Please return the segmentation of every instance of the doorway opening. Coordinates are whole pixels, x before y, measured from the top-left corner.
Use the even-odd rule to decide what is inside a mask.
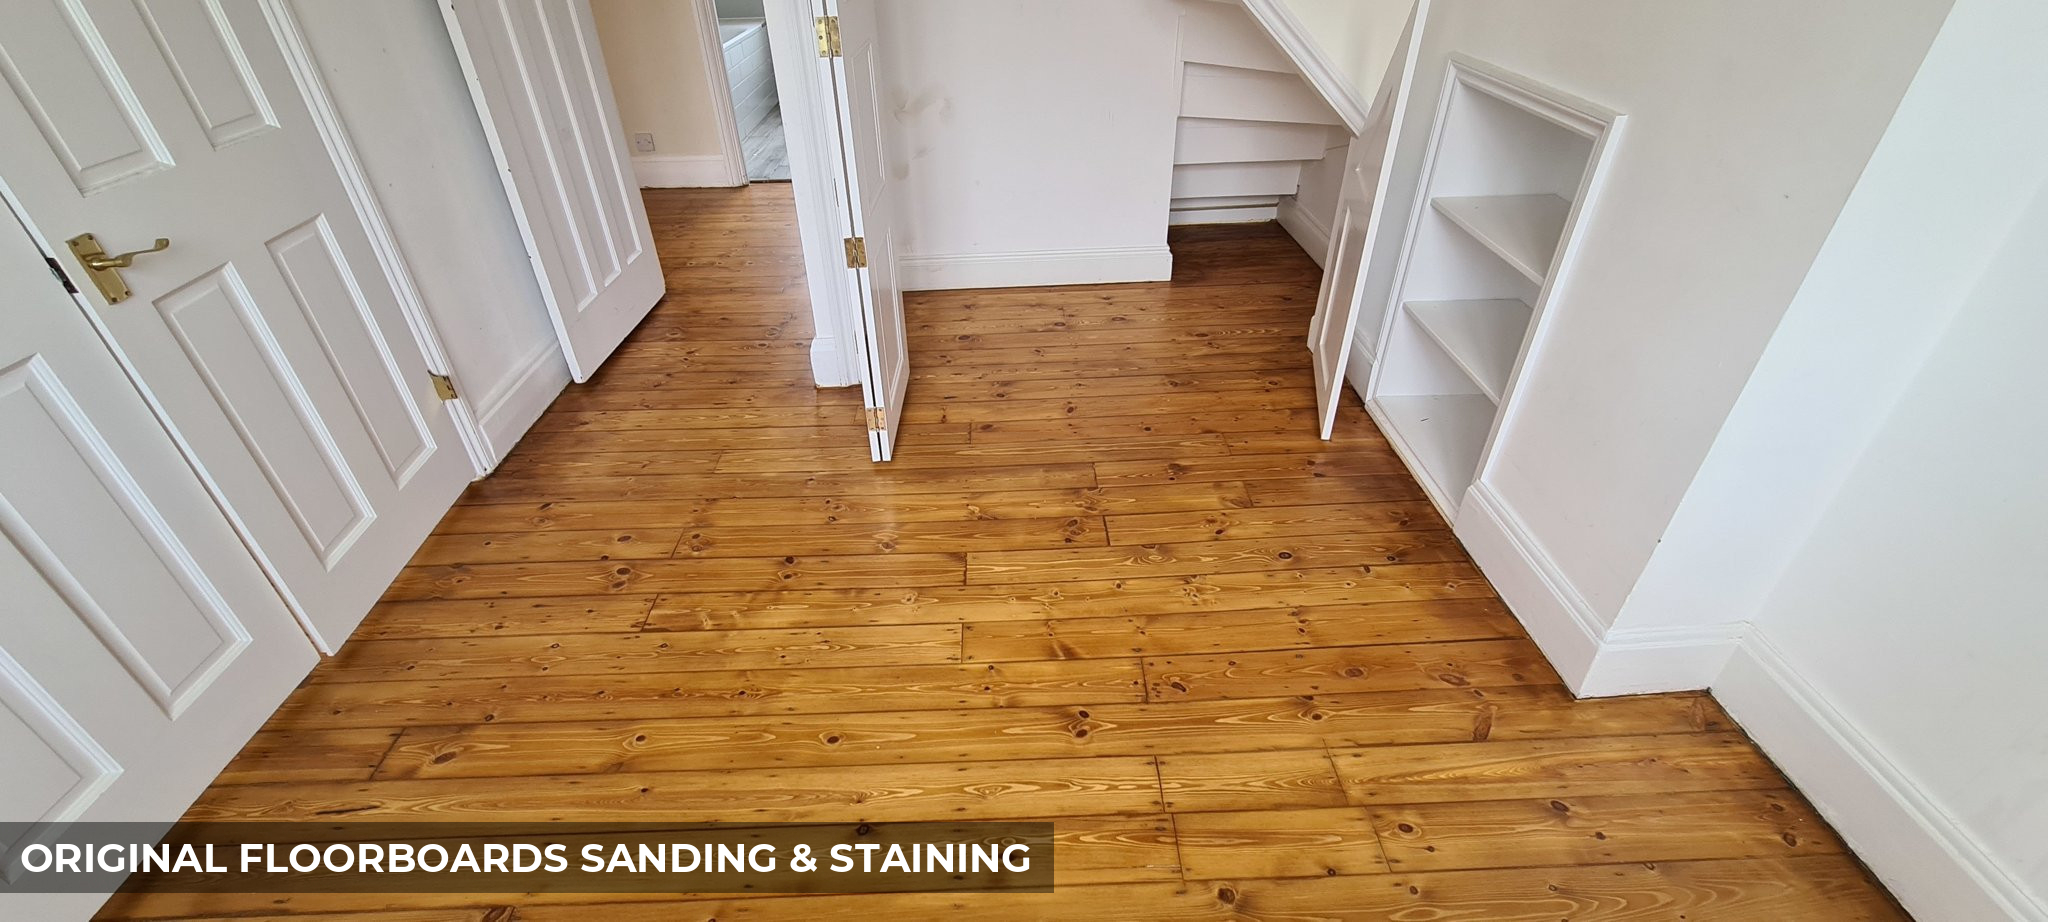
[[[657,228],[683,229],[711,219],[702,204],[723,195],[739,199],[751,181],[782,185],[777,201],[790,211],[775,220],[794,223],[798,238],[774,250],[757,250],[732,242],[688,257],[666,252],[669,296],[711,309],[727,297],[733,284],[766,259],[771,273],[801,265],[799,297],[807,287],[812,333],[806,345],[816,386],[843,387],[861,383],[861,340],[849,305],[856,296],[846,240],[857,235],[848,230],[837,117],[825,61],[818,56],[813,0],[756,0],[736,6],[714,0],[594,0],[591,8],[603,43],[604,66],[617,98],[621,134],[630,141],[632,168]],[[700,190],[702,195],[667,195],[668,190]]]
[[[765,16],[761,0],[716,0],[714,10],[729,105],[732,110],[747,182],[789,182],[792,177]]]

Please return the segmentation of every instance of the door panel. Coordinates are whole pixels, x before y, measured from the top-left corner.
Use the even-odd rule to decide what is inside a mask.
[[[360,484],[353,478],[297,374],[279,346],[275,333],[254,305],[237,267],[231,264],[207,274],[155,300],[156,311],[210,397],[224,411],[232,432],[259,468],[263,478],[323,566],[330,566],[334,552],[369,517]],[[162,377],[175,376],[176,368],[159,368]]]
[[[313,333],[328,364],[340,381],[358,422],[367,433],[393,483],[403,489],[434,449],[433,435],[417,404],[407,400],[404,372],[380,332],[370,307],[350,286],[343,255],[324,216],[308,222],[265,244],[308,329]]]
[[[513,206],[574,380],[585,382],[665,294],[665,280],[655,251],[646,213],[624,144],[623,132],[587,0],[451,0],[443,10]]]
[[[1428,15],[1430,0],[1418,0],[1398,41],[1363,132],[1350,143],[1330,245],[1324,263],[1326,269],[1309,338],[1318,403],[1320,437],[1331,439],[1360,314],[1362,271],[1382,222],[1384,196],[1392,164],[1392,146],[1397,142],[1420,41],[1420,30]]]
[[[321,648],[332,650],[349,633],[472,475],[451,421],[435,395],[426,362],[276,39],[271,18],[290,15],[272,0],[0,0],[0,53],[10,92],[0,94],[0,135],[46,141],[0,146],[0,182],[45,250],[62,253],[98,324],[194,459]],[[140,256],[123,274],[134,297],[109,304],[62,243],[89,231],[110,251],[141,248],[158,236],[171,238],[169,250]]]
[[[1331,438],[1357,326],[1360,273],[1369,244],[1373,199],[1361,154],[1374,145],[1373,129],[1369,127],[1367,135],[1354,140],[1343,176],[1317,315],[1311,325],[1310,345],[1317,393],[1320,436],[1325,439]]]
[[[76,190],[86,195],[129,178],[170,166],[170,155],[98,27],[77,3],[6,0],[0,6],[0,21],[8,22],[11,39],[1,41],[0,71],[33,120],[35,130],[59,162]],[[29,134],[9,134],[18,139]]]
[[[843,57],[820,59],[835,100],[849,220],[849,236],[862,239],[867,265],[854,270],[862,308],[865,363],[863,389],[867,407],[881,411],[879,420],[871,423],[871,446],[876,462],[892,459],[910,373],[901,289],[896,274],[892,202],[879,100],[876,0],[823,0],[828,14],[837,17]]]
[[[120,766],[12,657],[0,650],[0,753],[6,753],[7,788],[6,821],[21,822],[61,822],[76,818],[119,776]],[[0,848],[9,848],[15,843],[0,841]]]
[[[223,609],[209,582],[183,564],[184,550],[161,526],[161,515],[133,485],[133,475],[103,448],[104,441],[42,356],[35,356],[0,373],[0,431],[8,432],[8,445],[0,453],[0,531],[45,585],[98,639],[167,715],[176,717],[249,642],[239,620]]]
[[[261,87],[245,61],[237,60],[235,42],[219,0],[137,0],[137,5],[161,53],[170,66],[200,126],[216,149],[278,125]]]
[[[0,207],[0,600],[0,780],[0,821],[167,821],[177,818],[315,663],[318,654],[180,450],[11,213]],[[93,894],[0,894],[0,918],[86,919],[101,899]]]
[[[0,210],[0,598],[0,778],[0,821],[78,819],[173,820],[316,662],[317,654],[190,465],[70,295],[65,294],[20,226]],[[0,916],[17,917],[10,902]]]

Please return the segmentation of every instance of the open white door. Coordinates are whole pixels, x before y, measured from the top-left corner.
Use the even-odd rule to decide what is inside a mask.
[[[8,209],[0,205],[0,782],[0,822],[175,820],[315,663],[316,653],[164,428]],[[86,919],[104,897],[92,894],[0,894],[0,919]],[[0,855],[19,844],[0,832]]]
[[[297,40],[297,25],[284,1],[90,3],[10,0],[0,4],[0,184],[21,218],[79,289],[91,319],[157,408],[320,646],[331,651],[347,637],[475,473],[450,416],[441,404],[416,329],[381,262],[329,145],[339,127],[327,119],[316,71]],[[140,249],[129,264],[115,255]]]
[[[587,381],[665,294],[665,284],[642,199],[624,145],[624,135],[587,0],[443,0],[442,9],[575,382]]]
[[[1309,333],[1322,439],[1331,439],[1356,331],[1364,266],[1381,227],[1384,199],[1418,53],[1421,26],[1427,15],[1430,0],[1417,0],[1369,113],[1365,129],[1350,145],[1317,308]]]
[[[880,462],[892,459],[910,373],[901,289],[896,274],[888,178],[885,171],[878,101],[876,0],[813,0],[815,13],[821,17],[820,77],[835,108],[839,127],[837,151],[845,202],[849,284],[854,287],[863,315],[861,348],[865,357],[862,383],[874,460]]]

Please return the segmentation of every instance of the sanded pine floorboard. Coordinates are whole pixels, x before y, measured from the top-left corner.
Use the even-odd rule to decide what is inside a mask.
[[[521,599],[437,600],[380,604],[353,637],[359,640],[474,636],[590,633],[619,634],[635,631],[645,622],[655,596],[600,596]]]
[[[1107,460],[1154,458],[1164,455],[1217,458],[1228,454],[1229,446],[1221,433],[1204,433],[1195,435],[1147,436],[1075,441],[1051,441],[953,446],[923,446],[915,453],[898,453],[889,465],[906,469],[934,468],[978,472],[992,468],[1043,465],[1095,464]],[[718,473],[797,472],[846,473],[873,468],[866,446],[822,451],[799,449],[764,449],[722,451],[713,470]]]
[[[1491,922],[1553,922],[1557,920],[1725,919],[1742,920],[1816,919],[1869,922],[1905,919],[1853,861],[1838,856],[1578,865],[1500,869],[1331,875],[1330,843],[1349,841],[1348,830],[1335,830],[1317,846],[1294,840],[1283,857],[1274,855],[1269,839],[1234,836],[1199,826],[1183,839],[1201,842],[1188,866],[1213,867],[1208,843],[1236,854],[1235,872],[1221,879],[1060,885],[1052,894],[899,894],[750,897],[640,895],[529,897],[516,901],[518,922],[716,922],[733,919],[809,921],[835,917],[1056,919],[1093,922],[1334,918],[1379,919],[1470,919]],[[512,918],[515,901],[496,895],[424,894],[301,897],[261,895],[231,899],[168,894],[143,905],[123,896],[119,906],[159,917],[217,920],[249,918],[216,914],[232,907],[270,918],[293,909],[323,913],[304,917],[315,922],[503,922]],[[1315,868],[1319,857],[1323,867],[1312,875],[1261,877]],[[431,910],[389,907],[398,902],[443,907]],[[1112,860],[1124,857],[1109,849],[1096,850]],[[1142,837],[1142,832],[1125,832],[1119,841]],[[1301,826],[1309,828],[1322,817],[1311,815]],[[1119,867],[1120,877],[1139,872]]]
[[[1387,565],[1370,570],[1354,567],[1072,581],[1054,583],[726,593],[678,593],[662,597],[648,617],[647,629],[715,629],[725,626],[798,626],[943,622],[977,622],[1258,610],[1279,606],[1363,604],[1417,600],[1491,598],[1491,591],[1469,563]]]
[[[1173,394],[1149,396],[1116,394],[1058,398],[1001,398],[973,401],[922,401],[912,411],[912,398],[906,398],[905,420],[915,423],[955,423],[992,424],[1006,422],[1082,420],[1121,414],[1140,414],[1156,417],[1203,417],[1214,405],[1214,399],[1202,394]],[[1314,407],[1315,397],[1312,388],[1282,388],[1244,389],[1235,405],[1245,410],[1274,411]]]
[[[1091,378],[1052,379],[1025,377],[1009,380],[980,375],[914,377],[906,405],[934,401],[945,403],[1015,400],[1059,400],[1109,396],[1202,393],[1225,390],[1249,390],[1266,392],[1312,386],[1312,378],[1306,370],[1266,369],[1253,371],[1169,374],[1145,374]]]
[[[1343,746],[1342,754],[1373,752],[1402,743],[1456,742],[1484,751],[1486,745],[1470,743],[1483,714],[1489,722],[1486,739],[1515,737],[1554,762],[1580,744],[1571,734],[1594,724],[1610,732],[1702,736],[1703,714],[1680,699],[1617,702],[1579,714],[1546,688],[1474,692],[1422,691],[1162,705],[1139,703],[805,714],[801,716],[544,722],[406,728],[398,741],[385,740],[377,777],[478,777],[632,771],[977,761],[997,756],[1045,758],[1190,752],[1251,752]],[[1367,774],[1368,768],[1340,754],[1338,766],[1362,803],[1389,782]],[[1440,760],[1483,761],[1483,755],[1441,746],[1427,750]],[[1673,756],[1679,770],[1705,760],[1687,750]]]
[[[810,386],[809,314],[788,185],[735,190],[659,190],[647,194],[672,293],[590,384],[570,388],[493,476],[470,488],[350,640],[291,696],[192,808],[193,817],[824,821],[1035,819],[1057,824],[1055,894],[124,894],[107,905],[106,919],[297,918],[317,922],[797,919],[855,916],[1053,919],[1903,919],[1896,907],[1707,693],[1573,700],[1348,391],[1333,441],[1316,439],[1304,341],[1320,278],[1312,262],[1273,225],[1176,228],[1171,282],[907,294],[912,376],[897,461],[870,463],[856,392]]]

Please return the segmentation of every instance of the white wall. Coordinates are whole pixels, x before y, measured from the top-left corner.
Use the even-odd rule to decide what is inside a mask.
[[[1349,152],[1349,143],[1344,143],[1326,150],[1323,159],[1303,164],[1298,190],[1293,195],[1282,197],[1277,210],[1279,222],[1311,258],[1321,265],[1326,256],[1333,227]]]
[[[1441,0],[1430,47],[1462,49],[1630,113],[1615,170],[1535,365],[1517,426],[1503,436],[1501,493],[1551,558],[1552,593],[1585,606],[1594,655],[1575,664],[1579,689],[1602,693],[1708,685],[1913,913],[1928,919],[2047,918],[2048,736],[2024,709],[2048,688],[2048,606],[2048,416],[2038,405],[2047,386],[2048,121],[2015,114],[2048,111],[2048,9],[2033,0],[1966,0],[1918,5],[1787,7],[1793,21],[1707,22],[1759,12],[1736,4],[1642,6],[1624,27],[1648,48],[1615,51],[1589,22],[1568,37],[1514,48],[1465,40],[1499,25],[1496,4]],[[1709,79],[1684,89],[1679,73],[1754,72],[1776,62],[1768,86]]]
[[[2048,918],[2048,734],[2025,710],[2048,686],[2039,655],[2048,648],[2048,525],[2048,418],[2039,405],[2048,380],[2040,350],[2048,338],[2048,121],[2010,113],[2048,111],[2048,60],[2039,55],[2048,9],[2033,0],[1959,0],[1816,265],[1702,471],[1624,616],[1704,619],[1734,613],[1754,622],[1714,691],[1912,912],[1927,919]]]
[[[1907,789],[1908,811],[1862,799],[1860,781],[1810,752],[1813,733],[1786,712],[1789,695],[1737,677],[1716,685],[1738,719],[1751,728],[1916,915],[1928,919],[2048,918],[2048,728],[2032,714],[2048,690],[2048,565],[2048,416],[2041,404],[2048,382],[2042,344],[2048,343],[2048,193],[2011,189],[2028,210],[1819,519],[1758,614],[1750,659],[1792,679],[1840,723],[1833,728],[1877,756],[1878,775]],[[1969,897],[1968,886],[1929,873],[1944,870],[1938,845],[1948,845],[2012,907],[2001,912]],[[1912,828],[1916,819],[1938,830],[1923,843]]]
[[[715,9],[719,19],[761,19],[765,17],[763,0],[716,0]]]
[[[1880,426],[1910,379],[1901,370],[1916,367],[1926,356],[2027,203],[2013,191],[2028,188],[2048,170],[2048,120],[2009,117],[2009,112],[2048,110],[2048,65],[2029,52],[1999,45],[2029,32],[2025,27],[1987,24],[2008,19],[1965,0],[1943,27],[1852,194],[1617,619],[1616,629],[1637,630],[1746,621],[1778,578],[1847,470]]]
[[[1414,0],[1278,0],[1301,24],[1308,38],[1348,78],[1362,105],[1369,109],[1377,95],[1415,4]],[[1325,257],[1349,150],[1345,143],[1328,149],[1322,160],[1304,165],[1300,186],[1295,195],[1282,198],[1278,220],[1320,266]]]
[[[1178,105],[1177,14],[1170,0],[1123,0],[1108,4],[1083,0],[891,0],[880,5],[883,57],[884,142],[901,215],[901,275],[909,289],[1129,281],[1165,278],[1172,264],[1165,238]]]
[[[1517,406],[1497,439],[1488,484],[1504,510],[1547,555],[1551,579],[1584,623],[1610,625],[1631,591],[1766,342],[1790,303],[1947,10],[1949,0],[1905,0],[1877,5],[1840,0],[1785,4],[1762,0],[1558,0],[1537,4],[1498,0],[1437,0],[1427,27],[1388,207],[1407,216],[1449,53],[1459,51],[1628,114],[1600,200],[1586,216],[1574,268],[1558,290],[1543,335],[1525,367]],[[1384,300],[1401,235],[1388,233],[1377,246],[1366,297]]]
[[[1309,36],[1335,66],[1349,78],[1363,104],[1369,106],[1376,95],[1397,41],[1413,6],[1413,0],[1280,0],[1281,4],[1300,22]]]
[[[654,136],[656,151],[649,153],[630,148],[635,171],[643,187],[690,187],[738,185],[745,177],[730,175],[719,133],[719,113],[713,95],[695,0],[590,0],[623,125],[628,137],[645,132]],[[715,22],[701,26],[715,31]],[[712,62],[722,73],[723,63]]]
[[[500,459],[570,380],[544,302],[442,18],[433,0],[391,0],[368,17],[349,4],[296,0],[294,6],[379,202],[384,209],[428,311],[446,346],[462,396],[482,425],[492,454]]]

